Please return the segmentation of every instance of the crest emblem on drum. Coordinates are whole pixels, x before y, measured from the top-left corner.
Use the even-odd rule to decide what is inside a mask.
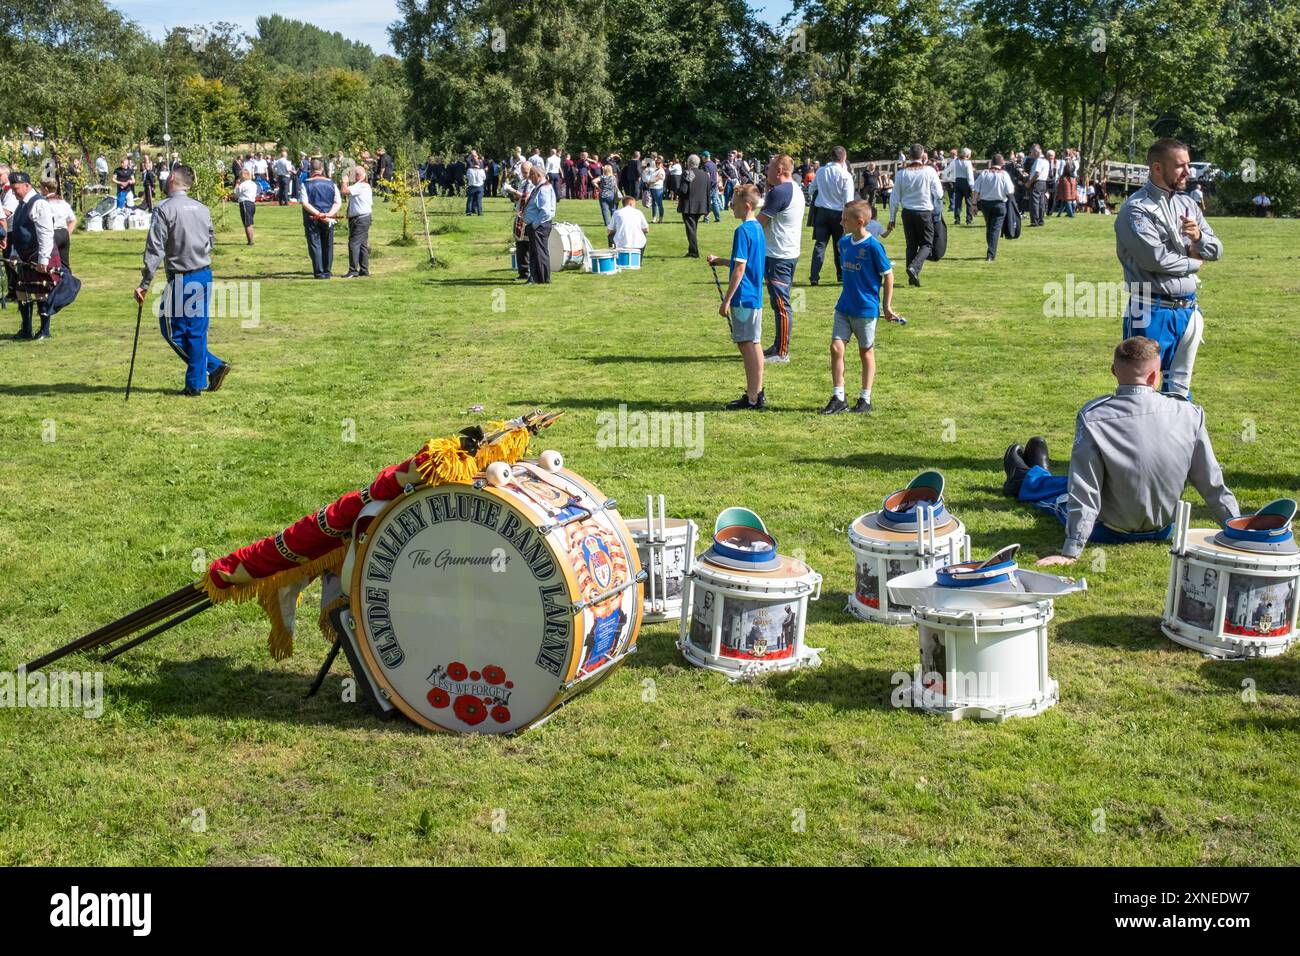
[[[581,546],[584,560],[591,575],[597,586],[603,590],[608,588],[613,578],[613,566],[611,557],[607,546],[600,538],[594,535],[588,535],[582,541]]]
[[[489,719],[497,723],[507,723],[512,719],[508,704],[515,684],[507,678],[506,670],[496,665],[488,665],[479,670],[472,670],[462,662],[457,661],[435,667],[428,677],[431,688],[426,695],[429,705],[440,710],[449,708],[460,721],[469,726],[476,726]]]

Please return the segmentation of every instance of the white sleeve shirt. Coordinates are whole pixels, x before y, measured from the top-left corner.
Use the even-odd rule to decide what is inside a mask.
[[[890,223],[895,222],[899,208],[922,212],[930,212],[943,207],[943,188],[937,173],[929,165],[903,167],[898,171],[890,199]]]
[[[841,163],[831,162],[821,167],[815,175],[812,189],[816,196],[815,206],[841,212],[849,202],[853,201],[854,187],[852,176]]]
[[[975,181],[973,189],[981,201],[1005,201],[1013,195],[1014,188],[1009,176],[1004,170],[991,168],[983,171]]]

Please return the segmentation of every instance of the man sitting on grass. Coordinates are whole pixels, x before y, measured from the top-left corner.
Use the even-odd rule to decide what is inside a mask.
[[[876,368],[874,346],[876,323],[882,308],[882,286],[884,316],[891,321],[899,319],[892,309],[893,276],[892,265],[881,242],[867,229],[872,217],[871,205],[863,199],[849,202],[843,209],[841,220],[844,234],[839,240],[839,256],[843,271],[841,292],[836,306],[831,341],[831,369],[833,395],[821,414],[837,414],[850,410],[846,400],[844,383],[846,342],[853,336],[857,337],[861,363],[861,392],[851,411],[855,413],[869,413],[872,409],[871,394]]]
[[[754,215],[760,195],[753,184],[744,184],[734,190],[731,206],[734,216],[742,221],[733,234],[732,254],[730,260],[711,255],[706,258],[710,266],[726,262],[730,267],[730,280],[719,309],[719,315],[729,319],[732,336],[744,361],[746,376],[746,392],[738,399],[725,405],[727,410],[762,410],[766,405],[763,381],[764,360],[761,346],[762,290],[763,266],[766,251],[764,234]]]
[[[607,228],[607,233],[611,248],[619,249],[632,249],[643,250],[646,245],[649,226],[643,214],[636,206],[637,199],[635,194],[630,193],[624,196],[622,207],[613,214]]]
[[[1111,370],[1119,385],[1114,393],[1088,402],[1078,415],[1068,477],[1051,475],[1046,442],[1040,437],[1031,438],[1026,446],[1011,445],[1004,454],[1005,494],[1052,514],[1067,527],[1063,553],[1040,559],[1039,565],[1069,564],[1079,558],[1087,542],[1107,544],[1170,539],[1176,507],[1188,480],[1195,486],[1220,522],[1239,515],[1238,501],[1225,485],[1205,427],[1204,410],[1178,397],[1159,393],[1160,345],[1153,339],[1134,335],[1117,345]]]

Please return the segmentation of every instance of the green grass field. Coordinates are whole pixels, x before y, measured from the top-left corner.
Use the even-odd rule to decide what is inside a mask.
[[[214,319],[210,345],[235,367],[220,394],[178,398],[183,368],[146,319],[131,402],[123,403],[143,233],[76,234],[72,257],[84,291],[45,343],[0,341],[0,670],[16,666],[197,577],[193,566],[276,530],[415,452],[426,438],[540,406],[568,413],[541,441],[636,516],[646,493],[665,493],[670,512],[709,527],[722,506],[742,504],[762,514],[784,551],[801,548],[826,582],[810,613],[807,642],[826,649],[822,667],[741,684],[686,665],[675,648],[676,625],[647,625],[628,665],[539,728],[513,739],[431,735],[403,721],[383,724],[341,699],[342,663],[311,702],[302,697],[327,648],[306,605],[294,657],[276,664],[265,651],[265,621],[256,605],[220,606],[105,667],[105,713],[96,721],[69,710],[0,708],[0,864],[1285,864],[1300,858],[1300,651],[1252,663],[1212,663],[1159,634],[1169,557],[1161,544],[1089,550],[1077,566],[1090,590],[1058,603],[1051,629],[1051,675],[1061,683],[1060,705],[1031,720],[957,723],[889,706],[894,676],[918,663],[916,630],[862,624],[841,611],[854,577],[846,526],[925,467],[945,472],[949,507],[967,523],[977,557],[1018,540],[1031,558],[1056,552],[1060,526],[1000,496],[1002,449],[1041,432],[1064,460],[1079,406],[1110,389],[1109,352],[1119,334],[1119,318],[1044,318],[1044,282],[1119,281],[1111,218],[1055,219],[983,262],[983,228],[952,230],[948,257],[895,297],[910,326],[880,328],[874,415],[817,416],[830,391],[826,346],[838,286],[806,287],[812,236],[805,237],[791,364],[768,368],[768,414],[719,412],[744,384],[707,265],[688,258],[677,218],[653,228],[644,270],[609,278],[563,273],[547,288],[510,282],[507,203],[489,200],[484,219],[465,220],[453,199],[431,209],[443,269],[428,268],[424,246],[392,247],[400,218],[378,207],[372,280],[313,282],[297,209],[260,209],[257,246],[246,249],[231,211],[213,262],[217,278],[260,282],[260,323]],[[1300,490],[1295,305],[1300,222],[1216,220],[1227,258],[1203,270],[1207,331],[1194,386],[1230,485],[1248,509]],[[629,408],[705,413],[703,455],[690,459],[681,448],[598,448],[597,415]],[[561,201],[559,214],[602,236],[597,204]],[[704,252],[727,253],[733,223],[701,226]],[[1195,524],[1209,524],[1209,511],[1190,488]],[[91,657],[72,657],[56,667],[95,669]],[[901,228],[885,245],[901,258]]]

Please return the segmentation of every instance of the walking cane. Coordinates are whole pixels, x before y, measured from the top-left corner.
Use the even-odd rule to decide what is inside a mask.
[[[720,298],[720,302],[725,301],[725,296],[716,269],[716,265],[710,263],[710,266]]]
[[[137,352],[141,323],[143,307],[143,300],[138,305],[137,319],[129,372],[124,401],[129,401],[135,361]]]

